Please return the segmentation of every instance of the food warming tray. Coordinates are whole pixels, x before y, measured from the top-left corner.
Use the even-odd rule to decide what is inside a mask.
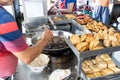
[[[82,78],[85,80],[120,80],[120,73],[111,74],[106,76],[99,77],[93,78],[88,78],[83,71],[81,71],[82,73]],[[120,63],[118,63],[112,56],[111,58],[112,60],[119,69],[120,67]]]
[[[110,47],[106,47],[102,49],[94,50],[93,50],[89,51],[91,50],[87,51],[79,52],[69,40],[69,39],[66,38],[65,40],[66,42],[73,51],[77,57],[78,55],[79,57],[80,58],[89,57],[101,54],[112,52],[119,51],[120,50],[120,46]]]
[[[108,47],[108,48],[98,49],[98,50],[92,50],[92,51],[84,51],[84,52],[80,52],[74,47],[74,45],[69,41],[69,39],[65,38],[65,40],[68,45],[72,50],[76,56],[77,58],[78,63],[77,63],[77,76],[79,78],[81,77],[81,72],[82,72],[81,67],[82,64],[81,63],[82,63],[82,61],[84,60],[84,58],[87,58],[87,57],[92,57],[92,56],[95,56],[100,54],[109,53],[111,52],[119,51],[120,48],[120,46],[116,46],[116,47]],[[119,77],[120,74],[116,74],[116,75],[114,75],[115,77]],[[97,79],[97,80],[104,80],[100,78],[100,79]],[[112,78],[113,78],[113,75],[112,75]],[[92,79],[92,80],[95,80],[95,79]],[[110,77],[110,76],[107,76]],[[105,79],[108,80],[108,79]],[[107,78],[107,77],[106,78]],[[111,80],[112,80],[112,79]]]
[[[48,18],[51,24],[55,29],[57,25],[58,26],[62,24],[72,24],[72,25],[71,29],[75,30],[79,30],[80,34],[89,33],[91,33],[89,30],[78,23],[73,19],[68,19],[64,18],[66,16],[62,15],[50,15],[52,16],[48,16],[50,17]],[[53,17],[58,17],[63,18],[62,20],[54,21],[53,22]],[[81,31],[83,32],[80,32]]]
[[[120,46],[112,47],[108,47],[101,49],[89,51],[79,52],[69,40],[69,38],[65,38],[65,40],[68,45],[72,50],[76,56],[77,58],[78,63],[77,66],[78,66],[77,70],[77,74],[78,80],[80,78],[82,74],[80,73],[82,72],[81,67],[82,60],[84,60],[84,58],[94,56],[101,54],[108,53],[116,51],[119,51],[120,47]],[[53,23],[56,24],[62,24],[67,22],[67,21],[75,25],[75,27],[77,27],[83,31],[85,33],[91,33],[89,30],[83,27],[81,26],[83,25],[81,25],[74,20],[73,19],[67,20],[63,19],[65,20],[58,21]],[[104,77],[104,79],[103,78],[91,79],[94,80],[102,80],[100,79],[106,80],[115,80],[113,78],[117,77],[118,78],[119,76],[120,74],[114,74],[116,75],[111,75],[107,77]],[[120,79],[118,79],[116,79],[118,80]],[[84,74],[83,75],[84,77]]]

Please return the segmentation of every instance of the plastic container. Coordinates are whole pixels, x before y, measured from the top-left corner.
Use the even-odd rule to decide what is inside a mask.
[[[48,64],[50,60],[48,56],[49,55],[41,54],[29,64],[27,66],[32,70],[30,71],[38,72],[42,72],[44,69]]]

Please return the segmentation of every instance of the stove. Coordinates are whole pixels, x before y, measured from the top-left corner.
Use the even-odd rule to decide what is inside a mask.
[[[67,62],[74,58],[74,54],[72,53],[67,52],[65,53],[61,56],[50,56],[50,63],[53,64],[62,64]]]
[[[49,55],[50,59],[49,65],[48,63],[49,68],[55,69],[60,68],[61,69],[65,68],[69,68],[70,67],[70,63],[68,66],[67,64],[72,61],[75,57],[75,56],[72,50],[68,50],[70,51],[67,51],[61,54],[64,54],[60,56],[57,56]]]

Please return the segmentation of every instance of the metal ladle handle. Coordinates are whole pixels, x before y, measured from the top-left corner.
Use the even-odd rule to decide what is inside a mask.
[[[53,29],[56,30],[57,28],[57,27],[54,23],[50,17],[49,18],[48,16],[49,20],[53,26]]]

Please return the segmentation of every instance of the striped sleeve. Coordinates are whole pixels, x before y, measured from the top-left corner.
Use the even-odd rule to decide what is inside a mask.
[[[0,42],[2,42],[7,50],[11,52],[19,52],[25,50],[28,46],[25,41],[23,37],[22,38],[22,34],[20,30],[18,30],[18,27],[14,19],[10,14],[6,12],[6,14],[4,11],[4,14],[0,14],[1,18],[0,19]]]

